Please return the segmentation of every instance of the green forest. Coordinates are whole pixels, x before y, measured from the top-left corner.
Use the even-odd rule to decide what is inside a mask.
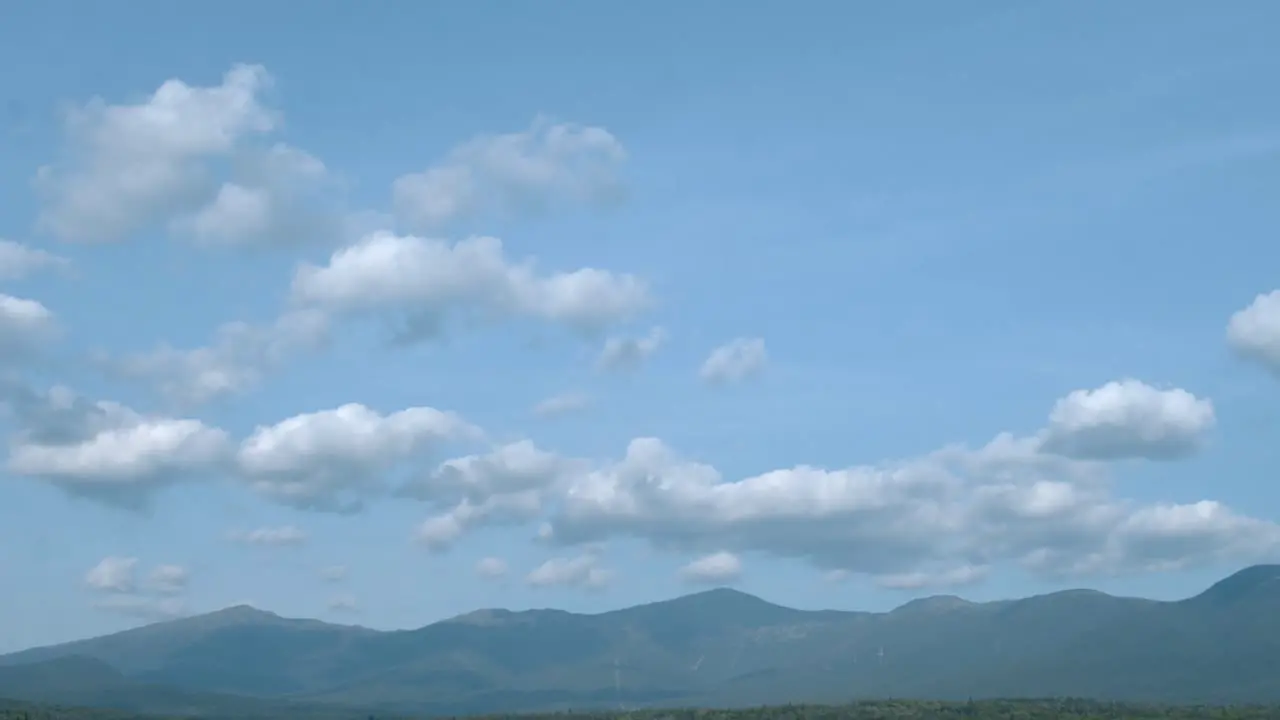
[[[877,701],[835,706],[815,705],[793,705],[740,709],[660,709],[637,711],[585,712],[476,716],[470,720],[497,720],[501,718],[520,718],[524,720],[944,720],[949,719],[1004,720],[1277,720],[1280,716],[1280,706],[1179,706],[1143,705],[1068,699],[1049,700],[989,700],[955,703],[920,701]],[[0,700],[0,720],[179,720],[108,710],[37,705]],[[394,716],[351,715],[348,720],[413,720]],[[313,720],[311,715],[304,715],[279,720]],[[326,720],[339,715],[325,714]]]

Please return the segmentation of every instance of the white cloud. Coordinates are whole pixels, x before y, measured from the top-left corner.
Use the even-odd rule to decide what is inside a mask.
[[[832,470],[800,465],[726,481],[713,466],[682,459],[657,438],[633,440],[622,461],[597,467],[558,485],[546,539],[566,546],[622,536],[643,539],[665,549],[739,553],[753,550],[807,561],[821,569],[872,576],[892,586],[956,584],[974,580],[991,565],[1010,562],[1036,573],[1074,575],[1161,570],[1210,562],[1249,563],[1280,553],[1280,525],[1242,515],[1218,503],[1144,503],[1116,496],[1106,464],[1067,457],[1044,449],[1049,430],[1021,438],[1002,433],[983,447],[948,446],[919,457]],[[1110,452],[1109,457],[1166,456],[1168,446],[1190,439],[1188,428],[1200,427],[1208,415],[1192,398],[1160,396],[1154,404],[1146,390],[1135,393],[1141,407],[1200,419],[1187,425],[1147,411],[1120,415],[1146,430],[1145,435],[1122,422],[1073,424],[1057,416],[1059,437],[1070,428],[1109,427],[1120,439],[1106,442],[1097,434],[1083,447],[1130,448],[1126,453]],[[1067,407],[1090,406],[1088,393],[1069,399]]]
[[[210,346],[184,350],[163,345],[149,352],[132,354],[117,358],[102,356],[98,360],[117,375],[150,383],[165,398],[183,407],[196,405],[230,394],[245,391],[257,385],[265,373],[278,369],[289,356],[298,351],[321,347],[328,339],[328,319],[323,313],[303,310],[284,314],[270,326],[260,327],[240,322],[228,323],[219,328],[215,340]]]
[[[418,528],[418,539],[432,549],[445,549],[470,528],[483,523],[524,522],[537,517],[543,512],[545,499],[558,485],[570,480],[575,473],[586,469],[582,461],[564,458],[536,447],[532,442],[526,440],[508,444],[481,455],[472,455],[445,461],[433,473],[411,480],[399,491],[404,495],[429,502],[437,507],[449,509],[424,521]]]
[[[0,280],[15,280],[24,278],[36,271],[45,269],[66,268],[69,264],[69,260],[42,250],[32,248],[20,243],[0,238]]]
[[[741,576],[742,570],[742,563],[738,556],[729,552],[721,551],[699,557],[682,567],[679,574],[684,581],[697,584],[723,584],[733,582]]]
[[[179,594],[185,591],[190,579],[188,570],[182,566],[174,565],[161,565],[154,568],[149,576],[149,585],[155,592],[165,595],[172,595]]]
[[[1137,380],[1128,379],[1108,383],[1096,389],[1075,391],[1058,401],[1051,412],[1043,440],[1045,450],[1080,459],[1111,460],[1138,457],[1157,460],[1177,459],[1195,452],[1202,443],[1204,434],[1215,424],[1214,407],[1208,399],[1201,399],[1182,389],[1159,390]]]
[[[458,508],[428,518],[419,524],[415,532],[416,539],[431,550],[444,550],[450,548],[474,522],[471,518],[475,515],[467,504],[460,504]]]
[[[506,575],[508,568],[506,562],[500,558],[494,557],[486,557],[477,562],[476,569],[476,574],[481,577],[493,579],[502,577]]]
[[[567,393],[548,398],[538,403],[533,410],[534,414],[540,417],[556,417],[582,411],[590,405],[590,399],[587,395],[580,393]]]
[[[19,431],[10,443],[9,472],[39,478],[70,492],[129,507],[143,507],[155,489],[182,479],[201,476],[215,468],[228,456],[229,442],[226,433],[196,420],[144,415],[113,402],[89,402],[62,388],[55,388],[44,395],[23,389],[6,398],[18,417]]]
[[[332,565],[320,569],[320,575],[321,579],[327,582],[335,583],[344,581],[348,575],[348,568],[344,565]]]
[[[759,373],[767,363],[767,354],[764,340],[759,338],[738,338],[713,350],[703,364],[699,373],[702,380],[709,383],[732,383],[739,382]]]
[[[637,368],[656,352],[666,340],[666,331],[660,327],[653,327],[645,337],[615,337],[607,339],[597,361],[597,367],[606,370],[628,370]]]
[[[0,359],[19,359],[27,356],[54,338],[58,329],[54,314],[46,307],[38,301],[0,294]]]
[[[557,586],[596,589],[604,587],[612,579],[612,572],[601,566],[597,555],[592,552],[569,558],[561,557],[548,560],[530,572],[526,577],[526,581],[530,586],[541,587]]]
[[[1226,335],[1229,345],[1242,357],[1261,365],[1280,377],[1280,289],[1258,295],[1249,306],[1233,314],[1228,323]]]
[[[877,579],[877,584],[887,589],[913,590],[955,587],[969,585],[979,582],[987,577],[990,568],[983,566],[963,565],[935,572],[919,571],[884,575]]]
[[[251,530],[233,530],[228,536],[233,541],[251,545],[272,546],[284,546],[299,545],[305,543],[308,537],[305,531],[292,525],[286,525],[275,527],[263,527]]]
[[[192,213],[178,217],[170,224],[173,231],[203,246],[220,246],[329,244],[341,239],[345,233],[347,220],[341,212],[333,209],[337,202],[334,182],[322,162],[304,151],[279,143],[264,151],[241,151],[231,179],[223,183],[207,203]]]
[[[219,86],[195,87],[178,80],[166,80],[146,101],[132,105],[110,105],[98,99],[72,114],[68,127],[71,141],[65,164],[40,168],[36,185],[45,203],[39,220],[42,228],[67,241],[113,241],[163,218],[198,206],[211,189],[205,161],[231,155],[245,138],[273,130],[278,119],[259,102],[259,95],[271,80],[260,66],[238,65],[226,73]]]
[[[86,573],[84,581],[91,589],[102,592],[127,593],[133,592],[136,587],[135,575],[138,559],[134,557],[109,556],[104,558],[96,565]]]
[[[627,155],[617,138],[602,128],[552,122],[539,118],[528,130],[517,133],[478,137],[454,149],[440,162],[424,171],[402,176],[393,183],[393,201],[399,221],[416,230],[430,232],[445,229],[462,220],[485,214],[507,215],[542,210],[561,202],[595,203],[619,198],[621,190],[619,170]]]
[[[562,324],[584,331],[597,331],[610,324],[632,317],[650,305],[648,286],[638,277],[592,268],[541,275],[530,261],[514,265],[505,257],[501,240],[489,237],[474,237],[456,242],[377,232],[335,252],[324,267],[305,264],[296,271],[291,290],[295,302],[337,313],[387,312],[406,318],[410,327],[437,330],[446,317],[457,314],[469,319],[497,319],[507,317],[529,317]]]
[[[413,407],[384,416],[360,404],[348,404],[331,410],[300,414],[270,426],[259,426],[240,446],[237,456],[240,472],[251,488],[265,497],[296,508],[332,511],[358,510],[363,499],[385,491],[386,474],[403,461],[420,456],[448,441],[477,438],[481,432],[454,414],[427,407]]]

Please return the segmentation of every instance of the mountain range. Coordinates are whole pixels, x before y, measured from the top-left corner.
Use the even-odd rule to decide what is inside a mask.
[[[141,712],[209,717],[280,717],[286,709],[297,717],[350,717],[352,712],[445,714],[665,705],[733,706],[801,702],[835,702],[868,697],[955,699],[1065,696],[1177,703],[1280,703],[1280,564],[1244,568],[1196,596],[1178,602],[1119,597],[1089,590],[1070,590],[1020,599],[978,603],[947,595],[918,599],[888,612],[806,611],[782,607],[728,588],[597,614],[577,614],[556,610],[481,610],[412,630],[383,631],[283,617],[246,606],[144,626],[115,634],[0,656],[0,697],[101,706]]]

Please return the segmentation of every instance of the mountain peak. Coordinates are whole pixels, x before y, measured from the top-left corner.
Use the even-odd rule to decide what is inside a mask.
[[[771,608],[786,609],[744,591],[726,586],[722,586],[692,593],[669,600],[662,603],[668,606],[701,607],[712,607],[725,609],[736,608]]]
[[[687,598],[703,597],[710,598],[735,598],[739,600],[746,599],[757,602],[767,602],[747,592],[728,586],[717,586],[717,587],[695,592],[676,598],[676,600]]]
[[[971,607],[974,603],[954,595],[935,595],[911,600],[891,611],[895,613],[910,612],[934,613],[941,612],[946,612],[964,608]]]
[[[1191,600],[1202,602],[1232,603],[1261,595],[1275,596],[1280,597],[1280,564],[1261,564],[1245,568],[1219,581]]]
[[[257,608],[252,605],[242,603],[211,612],[209,615],[214,615],[229,618],[253,618],[280,617],[274,613]]]
[[[718,587],[666,600],[614,611],[605,615],[645,618],[661,617],[666,618],[678,617],[683,622],[713,625],[759,626],[783,622],[802,612],[777,605],[745,592],[727,587]]]

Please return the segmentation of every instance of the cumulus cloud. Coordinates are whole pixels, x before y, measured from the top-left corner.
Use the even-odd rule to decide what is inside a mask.
[[[59,386],[46,393],[11,387],[6,389],[6,400],[17,420],[18,431],[11,440],[7,469],[15,474],[38,478],[72,493],[131,508],[145,507],[154,490],[180,480],[205,476],[228,456],[229,440],[225,432],[196,420],[142,414],[118,403],[86,400]]]
[[[594,467],[559,485],[545,538],[564,546],[630,536],[673,550],[734,553],[756,551],[805,560],[824,570],[876,577],[881,584],[897,587],[964,584],[997,563],[1011,563],[1044,575],[1076,575],[1161,570],[1214,562],[1246,562],[1273,557],[1280,548],[1280,525],[1240,514],[1218,503],[1142,503],[1116,495],[1106,463],[1074,457],[1173,457],[1171,447],[1186,445],[1211,420],[1211,409],[1188,394],[1122,385],[1067,396],[1046,430],[1023,438],[1003,433],[981,447],[948,446],[919,457],[832,470],[800,465],[733,480],[723,478],[713,466],[683,458],[657,438],[634,439],[620,461]],[[1116,414],[1112,400],[1138,406]]]
[[[0,280],[15,280],[24,278],[38,270],[62,268],[69,266],[69,262],[66,258],[16,242],[0,238]]]
[[[159,220],[197,207],[213,189],[205,162],[231,155],[245,139],[274,130],[279,119],[260,102],[261,93],[271,82],[263,67],[238,64],[225,74],[220,84],[210,87],[192,86],[175,79],[166,81],[142,103],[113,105],[97,99],[72,113],[68,123],[70,144],[63,163],[41,168],[35,182],[44,204],[39,220],[41,227],[61,239],[72,241],[112,241]]]
[[[113,357],[100,353],[97,361],[115,375],[145,382],[155,388],[164,398],[181,407],[198,405],[223,396],[248,390],[257,385],[266,373],[278,369],[294,352],[321,347],[328,339],[328,318],[321,312],[303,310],[285,313],[271,325],[263,327],[241,322],[228,323],[219,328],[212,345],[190,349],[178,349],[164,344],[148,352]]]
[[[242,151],[234,165],[233,179],[224,182],[205,204],[191,213],[176,218],[170,225],[174,232],[204,246],[237,246],[260,245],[294,246],[335,242],[343,237],[347,219],[337,210],[336,185],[323,162],[304,151],[278,142],[268,149]]]
[[[764,340],[759,338],[737,338],[713,350],[701,367],[699,375],[704,382],[715,384],[739,382],[759,373],[767,363],[767,354]]]
[[[587,553],[578,556],[553,558],[541,564],[526,576],[526,582],[533,587],[571,587],[589,589],[598,589],[607,585],[612,577],[612,571],[601,566],[599,556],[593,553]]]
[[[533,409],[534,415],[545,418],[556,417],[582,411],[590,405],[590,398],[582,393],[568,393],[548,398],[538,403]]]
[[[109,556],[104,558],[86,573],[85,580],[86,585],[95,590],[104,592],[127,593],[132,592],[136,587],[136,580],[135,576],[138,559],[134,557]]]
[[[1233,314],[1228,323],[1226,336],[1229,344],[1238,355],[1261,366],[1280,377],[1280,290],[1258,295],[1246,308]]]
[[[742,563],[738,556],[729,552],[721,551],[699,557],[682,567],[679,572],[680,578],[686,582],[696,584],[711,584],[718,585],[733,582],[741,576],[742,570]]]
[[[292,525],[285,525],[276,527],[263,527],[251,530],[234,530],[229,533],[229,537],[232,541],[250,545],[269,546],[286,546],[299,545],[305,543],[308,537],[305,531]]]
[[[666,331],[660,327],[654,327],[646,335],[639,337],[614,337],[607,339],[597,360],[597,367],[604,370],[631,370],[640,366],[659,349],[666,339]]]
[[[301,509],[329,511],[352,511],[358,509],[364,499],[386,490],[386,475],[404,461],[421,456],[445,442],[478,438],[481,432],[455,414],[426,407],[414,407],[385,415],[359,404],[349,404],[330,410],[300,414],[269,426],[259,426],[240,446],[236,456],[240,474],[253,490],[272,500]]]
[[[55,337],[58,329],[54,313],[38,301],[0,294],[0,361],[22,360],[28,357]]]
[[[500,558],[494,557],[486,557],[477,562],[475,571],[478,576],[485,578],[493,579],[502,577],[506,575],[508,568],[506,562]]]
[[[451,151],[444,159],[422,172],[403,175],[393,183],[393,202],[398,219],[406,226],[422,232],[436,232],[482,214],[501,215],[539,211],[564,202],[596,203],[618,199],[621,191],[620,168],[627,156],[622,144],[604,128],[552,122],[541,117],[523,132],[476,137]]]
[[[501,241],[490,237],[474,237],[456,242],[380,232],[375,232],[333,253],[325,266],[305,264],[298,269],[292,282],[292,298],[301,305],[341,313],[389,312],[406,320],[410,327],[437,329],[444,318],[454,315],[472,319],[527,317],[562,324],[588,333],[611,324],[631,317],[650,305],[648,286],[638,277],[590,267],[566,272],[539,273],[531,261],[513,263],[506,258]]]
[[[541,515],[546,498],[558,487],[586,467],[582,461],[562,457],[538,448],[529,440],[504,445],[484,454],[472,455],[445,461],[431,474],[413,479],[401,488],[401,494],[431,503],[434,507],[448,509],[425,520],[418,528],[417,538],[431,549],[445,549],[470,528],[485,523],[526,522]]]
[[[1058,401],[1051,412],[1043,440],[1045,450],[1080,459],[1113,460],[1132,458],[1167,460],[1177,459],[1193,453],[1200,447],[1205,434],[1216,422],[1212,403],[1181,389],[1160,390],[1134,379],[1109,382],[1098,389],[1074,391]]]

